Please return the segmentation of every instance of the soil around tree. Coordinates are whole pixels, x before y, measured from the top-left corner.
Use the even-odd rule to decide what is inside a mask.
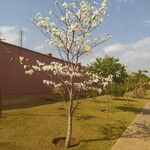
[[[66,138],[64,137],[60,137],[53,139],[52,143],[56,145],[56,146],[61,148],[65,148],[65,142]],[[74,147],[79,145],[80,143],[78,139],[77,141],[77,139],[73,137],[74,138],[71,138],[70,146],[68,147]]]

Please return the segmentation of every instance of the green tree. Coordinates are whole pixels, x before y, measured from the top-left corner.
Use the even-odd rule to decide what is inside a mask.
[[[113,84],[112,84],[106,89],[104,94],[109,94],[115,96],[123,96],[126,90],[125,89],[124,82],[128,75],[127,74],[126,68],[125,65],[121,64],[119,58],[116,58],[112,56],[109,56],[105,55],[107,56],[96,58],[96,60],[94,62],[87,66],[88,71],[93,72],[91,73],[95,73],[99,76],[103,76],[106,77],[111,74],[112,76],[113,74]]]
[[[113,79],[114,83],[123,83],[125,78],[127,77],[127,73],[125,65],[121,64],[119,58],[116,58],[112,56],[107,56],[107,55],[102,58],[96,58],[95,62],[92,63],[87,67],[90,72],[95,73],[100,76],[106,77],[111,74],[112,76],[113,74]]]
[[[128,87],[128,91],[132,91],[133,93],[133,97],[137,97],[140,98],[144,96],[149,88],[150,88],[150,77],[147,75],[148,71],[146,70],[139,70],[136,72],[132,72],[132,74],[127,77],[129,78],[126,78],[126,86]]]
[[[122,63],[121,65],[119,58],[116,58],[112,56],[107,56],[107,55],[102,58],[101,57],[97,58],[96,59],[94,62],[87,66],[88,71],[89,71],[98,75],[99,76],[107,77],[107,76],[111,74],[113,77],[113,83],[108,86],[103,90],[103,94],[106,95],[105,104],[105,109],[107,113],[109,110],[109,99],[107,95],[119,96],[123,96],[123,95],[126,91],[124,85],[125,78],[127,77],[127,73],[126,68]]]

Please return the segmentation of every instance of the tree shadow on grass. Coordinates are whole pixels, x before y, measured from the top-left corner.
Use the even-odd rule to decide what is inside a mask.
[[[93,103],[102,104],[104,104],[106,102],[102,100],[92,100]]]
[[[122,137],[131,138],[148,138],[146,137],[150,138],[150,124],[144,121],[142,122],[135,122],[130,125],[127,129],[122,136]]]
[[[149,138],[150,136],[150,124],[142,123],[134,123],[134,127],[128,128],[126,131],[126,126],[121,124],[121,121],[119,125],[112,124],[114,125],[104,124],[106,125],[102,126],[100,131],[99,131],[102,135],[101,137],[97,138],[92,138],[80,140],[80,142],[87,143],[95,142],[100,141],[105,141],[116,140],[120,138],[120,137],[131,138]]]
[[[35,117],[54,117],[52,115],[42,114],[35,114],[21,113],[16,114],[18,113],[7,113],[7,116],[18,116],[18,117],[22,116]]]
[[[150,100],[150,97],[144,97],[141,99],[146,99]]]
[[[104,125],[100,128],[99,127],[99,131],[97,131],[101,133],[101,137],[99,138],[95,138],[91,139],[93,138],[90,139],[80,140],[80,142],[91,143],[89,142],[104,141],[115,140],[117,139],[122,135],[126,128],[126,126],[124,126],[121,124],[117,125],[113,124],[113,125],[106,124]]]
[[[26,96],[14,96],[4,97],[2,100],[2,109],[4,110],[19,109],[34,107],[44,105],[57,103],[63,101],[60,97],[55,97],[48,95],[30,95]]]
[[[141,113],[143,115],[150,115],[150,109],[148,109],[144,108]]]
[[[122,101],[137,102],[137,100],[133,99],[131,99],[131,98],[127,100],[126,98],[122,98],[116,97],[117,98],[113,98],[113,100]]]
[[[140,108],[129,106],[119,106],[115,108],[123,111],[133,112],[137,114],[141,112],[142,110],[142,108]]]
[[[88,120],[96,118],[95,116],[89,115],[84,115],[80,116],[76,116],[76,119],[79,120]]]

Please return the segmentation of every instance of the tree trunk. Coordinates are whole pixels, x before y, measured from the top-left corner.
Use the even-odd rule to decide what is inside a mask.
[[[129,83],[127,84],[126,97],[128,104],[129,106]]]
[[[127,91],[127,98],[126,96],[127,100],[129,106],[129,96]]]
[[[106,112],[109,112],[109,101],[107,95],[105,96],[106,100],[106,107],[105,105]]]
[[[72,135],[72,129],[73,115],[72,111],[73,107],[73,101],[72,94],[72,90],[71,88],[69,95],[69,102],[68,115],[67,130],[66,139],[65,143],[65,147],[68,148],[70,145],[70,143]]]
[[[73,122],[72,118],[73,120],[72,115],[70,111],[68,111],[68,118],[67,129],[67,133],[66,137],[65,146],[67,149],[70,145],[71,138],[72,136],[72,120]]]

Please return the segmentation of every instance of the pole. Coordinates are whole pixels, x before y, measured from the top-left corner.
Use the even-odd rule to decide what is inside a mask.
[[[24,34],[22,29],[20,29],[18,34],[19,38],[19,46],[22,47],[23,47],[23,38]]]

